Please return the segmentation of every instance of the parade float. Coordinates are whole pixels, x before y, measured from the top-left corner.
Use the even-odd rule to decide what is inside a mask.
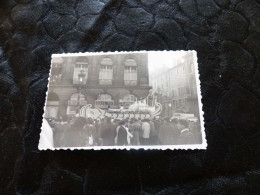
[[[162,105],[158,102],[158,98],[156,94],[151,92],[150,93],[146,98],[139,100],[136,101],[132,104],[126,109],[122,107],[117,109],[107,109],[93,108],[91,104],[89,104],[85,106],[80,109],[79,115],[83,117],[91,117],[95,119],[109,117],[122,119],[125,118],[135,118],[139,119],[139,118],[143,119],[148,118],[152,118],[160,115],[160,114],[162,110]]]

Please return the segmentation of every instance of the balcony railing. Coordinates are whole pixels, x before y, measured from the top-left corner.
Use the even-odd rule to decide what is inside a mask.
[[[99,84],[102,85],[112,85],[112,79],[99,79]]]
[[[124,80],[124,84],[130,86],[136,86],[137,84],[137,80]]]

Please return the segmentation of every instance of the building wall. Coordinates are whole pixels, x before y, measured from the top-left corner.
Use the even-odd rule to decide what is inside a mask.
[[[59,98],[59,103],[58,116],[66,116],[68,107],[68,102],[73,94],[78,93],[84,94],[86,103],[95,106],[95,102],[100,94],[109,94],[114,102],[114,105],[109,108],[120,108],[119,100],[123,98],[126,94],[133,94],[139,99],[145,98],[148,94],[151,87],[149,87],[148,60],[148,53],[139,53],[137,54],[131,54],[129,55],[125,54],[94,56],[88,56],[84,57],[88,63],[88,75],[86,75],[85,80],[80,84],[76,82],[77,76],[74,71],[75,64],[77,64],[79,57],[63,57],[62,60],[61,79],[55,82],[50,82],[49,91],[57,94]],[[112,65],[113,73],[112,85],[99,85],[99,74],[101,65],[100,61],[104,58],[108,58],[112,59],[113,63]],[[125,60],[130,58],[135,60],[137,64],[137,86],[129,86],[124,84],[124,80]],[[52,72],[56,73],[52,67]],[[79,106],[82,107],[83,105]]]
[[[137,66],[138,82],[137,86],[149,86],[148,64],[148,57],[147,53],[139,53],[137,54],[128,54],[130,55],[124,54],[111,55],[93,56],[85,56],[88,60],[89,64],[88,69],[88,77],[86,85],[99,85],[99,81],[100,61],[104,58],[111,58],[113,62],[113,81],[112,85],[116,85],[119,86],[124,85],[124,70],[125,66],[124,61],[127,59],[131,58],[137,61]],[[71,84],[73,83],[73,79],[74,65],[76,64],[77,58],[77,57],[73,58],[69,57],[63,57],[62,72],[62,77],[63,75],[62,82],[64,84]]]
[[[150,77],[150,82],[152,86],[154,91],[158,92],[162,96],[161,100],[164,108],[163,114],[167,115],[167,113],[172,113],[172,111],[181,112],[179,111],[193,113],[198,117],[198,104],[196,84],[195,73],[193,62],[193,53],[188,53],[182,58],[186,59],[182,62],[178,63],[173,67],[160,74]],[[170,109],[169,107],[170,104]]]

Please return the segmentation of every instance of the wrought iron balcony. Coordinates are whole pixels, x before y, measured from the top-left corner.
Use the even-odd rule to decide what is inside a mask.
[[[99,79],[99,84],[102,85],[112,85],[112,79]]]
[[[136,86],[137,84],[137,80],[124,80],[124,84],[130,86]]]

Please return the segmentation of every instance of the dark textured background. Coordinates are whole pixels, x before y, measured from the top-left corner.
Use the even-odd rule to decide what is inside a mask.
[[[260,138],[260,0],[121,0],[84,0],[1,0],[0,7],[0,155],[0,194],[24,194],[57,193],[76,194],[96,192],[105,193],[178,193],[182,194],[223,193],[256,194],[260,192],[259,182],[260,178]],[[208,150],[170,151],[46,151],[41,152],[37,150],[49,68],[52,53],[95,51],[129,51],[144,50],[182,50],[193,49],[197,50],[205,117],[205,123],[208,146]]]

